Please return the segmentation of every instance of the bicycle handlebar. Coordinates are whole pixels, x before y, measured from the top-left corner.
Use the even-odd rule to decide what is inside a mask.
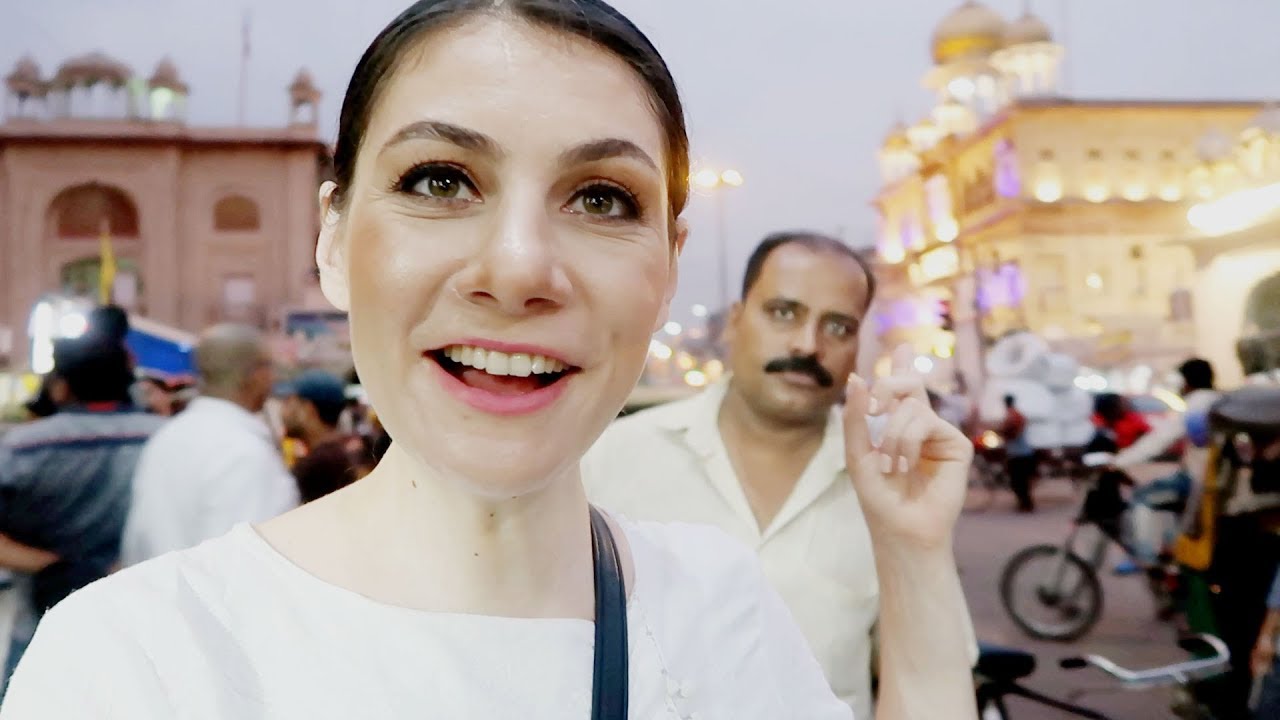
[[[1097,668],[1117,679],[1126,686],[1136,689],[1188,683],[1222,674],[1229,665],[1231,654],[1224,642],[1213,635],[1200,634],[1191,636],[1190,640],[1198,640],[1209,646],[1216,653],[1213,657],[1137,671],[1125,668],[1102,656],[1090,655],[1079,658],[1067,658],[1061,661],[1061,665],[1065,670],[1091,666]]]

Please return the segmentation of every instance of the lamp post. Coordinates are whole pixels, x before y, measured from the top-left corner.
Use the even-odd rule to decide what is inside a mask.
[[[742,174],[733,169],[718,170],[706,168],[694,173],[691,180],[696,187],[712,192],[715,200],[717,217],[719,292],[722,309],[728,309],[730,302],[728,272],[728,244],[725,193],[726,187],[740,187],[744,181]]]

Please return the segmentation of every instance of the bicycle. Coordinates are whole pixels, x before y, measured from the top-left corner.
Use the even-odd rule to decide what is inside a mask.
[[[1175,687],[1174,700],[1170,707],[1170,717],[1179,720],[1214,720],[1214,716],[1196,697],[1198,684],[1226,673],[1230,663],[1230,654],[1225,644],[1217,637],[1210,635],[1194,635],[1183,639],[1178,645],[1188,652],[1196,654],[1197,646],[1201,644],[1211,652],[1207,656],[1180,663],[1143,670],[1127,669],[1104,657],[1096,655],[1063,659],[1060,663],[1063,668],[1073,670],[1093,667],[1119,681],[1121,689],[1128,691],[1142,691],[1164,687]],[[1016,697],[1078,717],[1090,720],[1117,720],[1096,710],[1077,704],[1074,697],[1059,699],[1026,688],[1019,682],[1035,673],[1037,662],[1035,656],[1020,650],[985,645],[981,650],[975,673],[980,677],[975,693],[981,720],[1013,720],[1007,709],[1005,698]]]
[[[1084,483],[1086,490],[1083,503],[1067,538],[1061,545],[1041,544],[1024,548],[1011,558],[1002,572],[1000,587],[1002,605],[1019,628],[1032,637],[1053,641],[1075,641],[1089,632],[1101,617],[1104,601],[1099,573],[1113,542],[1132,558],[1135,553],[1124,532],[1124,519],[1129,507],[1120,490],[1121,485],[1132,485],[1132,480],[1122,472],[1105,469],[1112,456],[1106,453],[1091,453],[1082,460],[1083,464],[1093,470]],[[1167,617],[1174,611],[1179,575],[1161,564],[1147,571],[1148,587],[1157,603],[1161,617]],[[1185,502],[1179,501],[1156,506],[1157,511],[1181,514]],[[1019,592],[1029,576],[1034,577],[1032,593]],[[1088,527],[1095,530],[1091,546],[1081,539]],[[1047,618],[1035,617],[1034,610],[1047,610]],[[1047,564],[1039,574],[1036,567],[1043,562]],[[1081,552],[1077,552],[1077,543],[1085,542]]]

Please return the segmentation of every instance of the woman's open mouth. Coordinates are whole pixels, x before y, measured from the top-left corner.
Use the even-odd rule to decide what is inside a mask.
[[[566,379],[580,370],[555,358],[533,353],[509,353],[468,345],[451,345],[425,354],[452,380],[445,386],[466,403],[485,411],[500,414],[521,414],[538,410],[554,401]]]

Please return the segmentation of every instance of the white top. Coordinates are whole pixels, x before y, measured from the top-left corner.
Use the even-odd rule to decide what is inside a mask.
[[[199,397],[153,435],[144,448],[135,471],[132,503],[123,538],[121,561],[126,567],[172,551],[190,548],[206,540],[222,535],[239,522],[262,522],[297,506],[299,497],[296,484],[266,423],[240,406],[221,399]]]
[[[879,589],[869,532],[855,490],[846,470],[842,416],[833,408],[822,444],[768,528],[759,528],[718,430],[718,414],[728,383],[722,380],[695,396],[625,417],[612,424],[585,457],[581,468],[589,500],[619,516],[643,520],[703,523],[716,526],[755,551],[768,580],[786,602],[836,694],[853,708],[856,717],[872,717],[870,688],[872,633],[878,617]],[[977,656],[970,623],[971,654]]]
[[[279,555],[246,524],[219,539],[118,573],[71,596],[48,613],[17,670],[0,713],[0,720],[51,718],[321,720],[439,718],[453,720],[588,720],[590,711],[594,625],[573,619],[520,619],[421,612],[382,604],[319,580]],[[786,609],[766,584],[752,556],[713,528],[622,523],[635,563],[635,581],[629,602],[630,716],[633,720],[685,720],[692,718],[851,720],[850,710],[833,696]]]

